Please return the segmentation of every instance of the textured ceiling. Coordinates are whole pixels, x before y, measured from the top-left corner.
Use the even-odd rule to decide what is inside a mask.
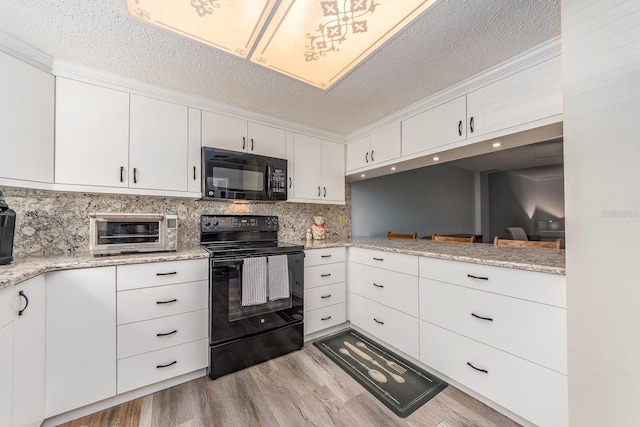
[[[560,34],[560,0],[441,0],[329,90],[323,91],[256,65],[250,62],[183,37],[137,21],[125,14],[120,0],[64,0],[48,1],[2,0],[0,8],[0,30],[54,57],[109,71],[170,89],[190,93],[233,106],[345,135],[550,39]]]

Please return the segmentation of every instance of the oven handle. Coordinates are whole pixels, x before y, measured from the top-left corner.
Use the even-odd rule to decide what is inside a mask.
[[[248,258],[253,258],[251,257],[235,257],[225,258],[222,257],[218,258],[213,258],[212,261],[213,266],[215,267],[215,263],[219,262],[223,263],[243,261]],[[269,253],[259,255],[264,257],[278,255],[295,255],[299,254],[302,255],[305,253],[302,251],[294,251],[296,252],[276,253]]]

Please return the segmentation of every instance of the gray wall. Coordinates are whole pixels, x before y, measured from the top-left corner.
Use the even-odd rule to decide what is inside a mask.
[[[474,173],[444,165],[437,165],[424,168],[351,183],[352,218],[352,236],[378,236],[385,235],[387,231],[410,233],[417,232],[420,237],[433,234],[458,233],[475,233],[475,202]]]
[[[540,180],[533,180],[508,172],[488,173],[489,210],[489,235],[491,239],[496,235],[504,238],[508,237],[504,231],[506,227],[523,227],[527,234],[534,235],[542,234],[551,227],[555,231],[564,231],[564,183],[563,178],[559,178]],[[553,237],[560,237],[560,235],[554,235]],[[549,219],[554,223],[548,223]]]

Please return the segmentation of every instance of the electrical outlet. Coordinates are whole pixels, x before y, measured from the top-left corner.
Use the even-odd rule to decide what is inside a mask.
[[[344,215],[340,215],[339,218],[339,222],[340,226],[345,226],[346,224],[346,217]]]

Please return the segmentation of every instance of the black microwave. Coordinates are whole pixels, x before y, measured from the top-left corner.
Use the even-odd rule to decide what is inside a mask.
[[[249,153],[231,151],[205,147],[202,149],[203,193],[203,199],[219,199],[257,201],[287,201],[287,160],[257,155]]]

